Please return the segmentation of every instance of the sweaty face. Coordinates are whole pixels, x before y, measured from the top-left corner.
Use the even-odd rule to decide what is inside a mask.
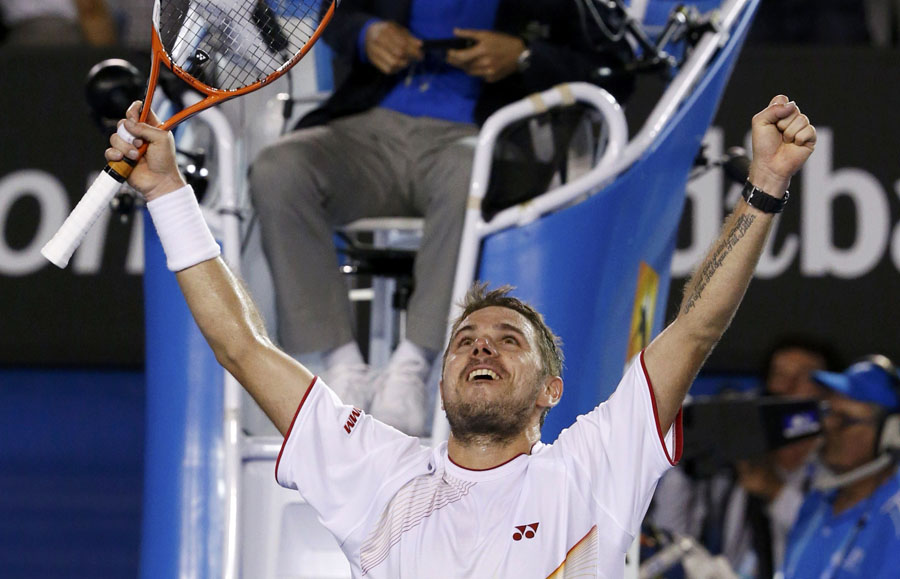
[[[509,439],[535,423],[541,409],[536,405],[545,379],[535,330],[524,316],[508,308],[493,306],[472,312],[460,325],[449,344],[441,384],[441,393],[445,410],[454,436],[461,439],[484,435],[497,440]]]

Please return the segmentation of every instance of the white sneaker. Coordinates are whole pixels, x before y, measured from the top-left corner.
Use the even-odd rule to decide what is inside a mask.
[[[354,406],[366,412],[371,404],[374,391],[371,384],[371,372],[369,366],[364,363],[339,363],[329,368],[323,377],[328,386],[336,393],[343,403]]]
[[[426,382],[420,377],[428,374],[429,366],[424,360],[407,359],[400,361],[393,361],[378,375],[373,383],[375,395],[371,405],[370,414],[379,420],[411,436],[424,436],[426,428]]]

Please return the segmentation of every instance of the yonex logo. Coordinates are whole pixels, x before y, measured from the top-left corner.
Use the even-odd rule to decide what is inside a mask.
[[[517,526],[515,527],[516,531],[512,537],[514,541],[519,541],[523,538],[530,539],[535,537],[539,524],[538,522],[527,525]]]
[[[354,407],[344,426],[345,431],[349,434],[351,434],[352,430],[355,426],[357,424],[357,420],[361,414],[361,410]]]
[[[210,58],[210,57],[206,52],[201,49],[196,49],[194,56],[194,60],[198,65],[202,65],[206,63]]]

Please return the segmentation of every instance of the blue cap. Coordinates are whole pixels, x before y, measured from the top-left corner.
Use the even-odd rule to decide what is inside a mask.
[[[877,404],[891,410],[900,409],[900,396],[895,385],[898,381],[898,376],[892,374],[882,366],[872,361],[868,360],[854,364],[842,373],[818,371],[812,373],[813,380],[826,387],[838,393],[854,400]]]

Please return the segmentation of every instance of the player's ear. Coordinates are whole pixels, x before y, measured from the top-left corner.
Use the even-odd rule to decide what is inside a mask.
[[[538,405],[544,407],[555,407],[561,399],[563,392],[563,380],[558,376],[552,376],[544,379],[541,391],[538,398]]]

